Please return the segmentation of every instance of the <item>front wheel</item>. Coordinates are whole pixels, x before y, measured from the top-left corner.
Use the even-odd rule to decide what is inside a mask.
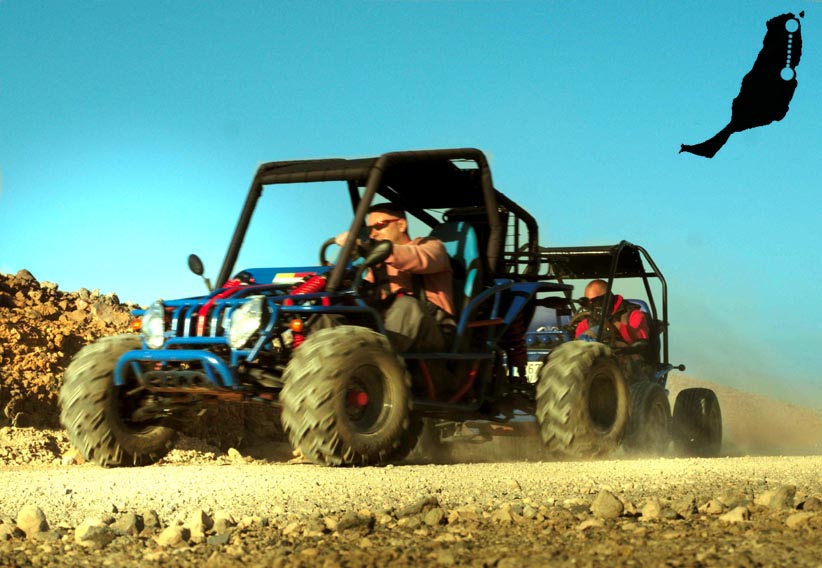
[[[385,337],[369,329],[355,326],[341,326],[316,331],[297,349],[284,374],[284,385],[280,398],[283,406],[282,421],[292,446],[299,449],[312,462],[329,465],[379,465],[397,459],[408,428],[411,405],[410,390],[411,379],[402,359],[395,354]]]
[[[113,380],[115,364],[124,353],[141,347],[141,340],[136,335],[120,335],[102,339],[81,349],[66,369],[59,397],[62,423],[66,429],[70,441],[86,459],[107,467],[148,465],[157,462],[172,449],[177,436],[176,430],[151,422],[133,421],[132,417],[149,395],[131,376],[123,387],[115,385]]]
[[[628,424],[628,389],[622,372],[613,357],[610,348],[600,343],[581,341],[572,341],[556,347],[540,370],[536,393],[536,416],[543,442],[551,453],[574,458],[600,457],[609,454],[619,446]]]

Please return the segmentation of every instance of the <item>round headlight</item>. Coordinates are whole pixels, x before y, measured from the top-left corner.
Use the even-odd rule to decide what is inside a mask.
[[[155,349],[160,348],[164,345],[165,339],[165,308],[161,302],[154,302],[143,315],[142,322],[141,333],[148,347]]]
[[[228,336],[229,345],[234,349],[239,349],[243,347],[254,334],[258,331],[262,324],[264,311],[264,296],[259,295],[248,297],[244,303],[232,311],[230,318]]]

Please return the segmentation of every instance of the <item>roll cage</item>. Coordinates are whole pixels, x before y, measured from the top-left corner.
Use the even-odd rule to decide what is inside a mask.
[[[566,247],[538,247],[535,254],[523,253],[519,254],[521,264],[526,264],[535,270],[525,278],[542,281],[552,281],[563,283],[569,280],[582,280],[601,279],[607,281],[607,290],[604,300],[604,306],[612,306],[612,290],[615,279],[639,279],[642,283],[648,302],[648,308],[659,343],[653,346],[661,350],[661,368],[669,367],[668,337],[667,286],[665,278],[647,251],[642,247],[624,240],[613,245]],[[658,307],[650,283],[655,279],[659,281],[661,306]],[[610,310],[606,309],[602,311],[597,339],[601,342],[605,321]],[[565,295],[570,304],[571,296],[569,290]]]
[[[347,239],[331,272],[326,290],[332,293],[340,286],[345,268],[353,253],[357,236],[363,228],[369,207],[377,195],[396,204],[432,228],[441,222],[427,210],[444,210],[444,221],[466,220],[476,229],[480,242],[485,279],[490,282],[498,276],[518,280],[536,269],[531,261],[521,262],[523,252],[531,257],[538,253],[538,226],[533,217],[493,187],[490,169],[484,154],[478,148],[455,149],[394,152],[371,158],[302,160],[264,163],[259,167],[254,177],[217,280],[220,287],[232,274],[254,210],[266,185],[340,181],[346,182],[354,214]]]

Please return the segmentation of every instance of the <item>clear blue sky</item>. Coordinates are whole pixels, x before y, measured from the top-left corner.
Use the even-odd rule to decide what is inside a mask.
[[[821,200],[819,190],[822,107],[822,3],[806,1],[551,2],[547,1],[362,2],[54,1],[0,0],[0,273],[29,269],[39,280],[57,282],[63,290],[99,289],[139,303],[200,293],[203,284],[186,269],[186,256],[196,250],[215,277],[255,168],[261,162],[294,158],[368,156],[394,150],[472,146],[489,153],[497,188],[524,205],[540,220],[543,245],[603,244],[626,239],[646,246],[669,280],[672,361],[685,363],[693,376],[822,408]],[[713,160],[677,153],[681,143],[701,143],[728,122],[733,98],[758,53],[769,17],[804,10],[802,59],[797,71],[799,85],[784,121],[734,135]],[[350,212],[339,211],[339,223],[316,222],[307,206],[283,216],[282,223],[294,228],[294,240],[273,246],[291,265],[312,263],[321,240],[348,226]]]

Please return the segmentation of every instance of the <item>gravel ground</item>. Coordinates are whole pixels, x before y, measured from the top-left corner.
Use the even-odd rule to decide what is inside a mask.
[[[666,458],[583,462],[460,463],[449,465],[402,465],[379,468],[338,469],[255,460],[232,453],[223,455],[193,450],[177,450],[161,464],[137,469],[104,469],[94,465],[0,465],[0,566],[123,566],[161,563],[170,566],[398,566],[441,565],[492,566],[822,566],[822,457],[756,457],[705,459]]]

